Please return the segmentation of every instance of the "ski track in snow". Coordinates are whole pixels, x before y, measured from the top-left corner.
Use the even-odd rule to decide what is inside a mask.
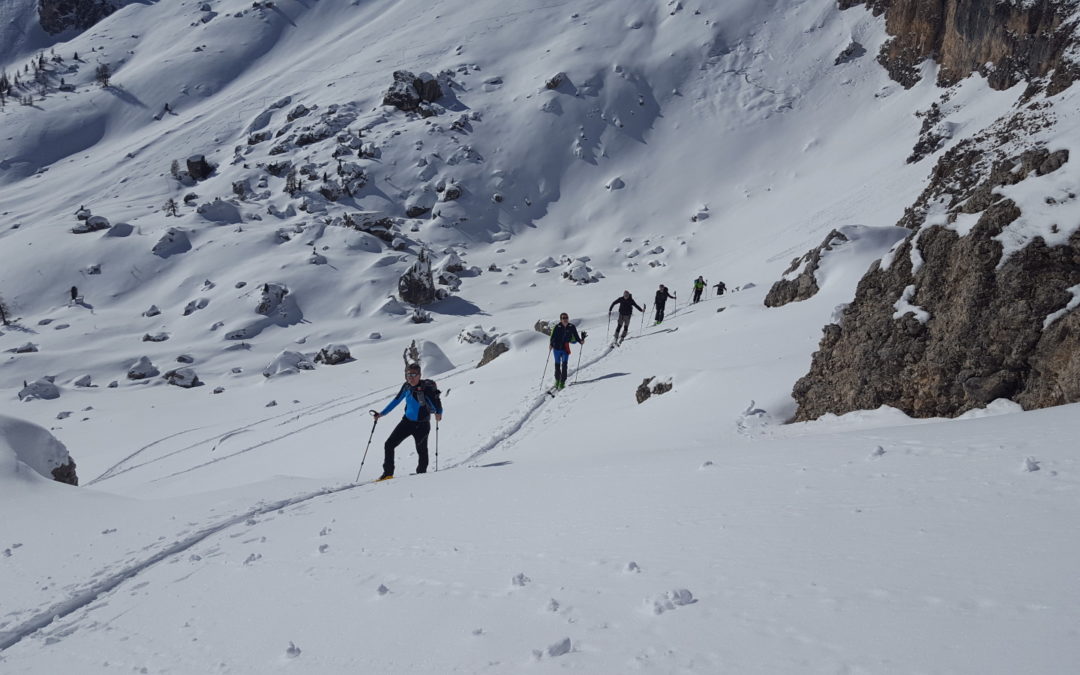
[[[180,539],[144,560],[130,564],[103,579],[71,592],[68,599],[50,605],[11,629],[0,632],[0,654],[53,623],[89,607],[103,596],[156,564],[182,553],[211,537],[239,524],[245,524],[253,518],[320,498],[371,484],[377,481],[367,481],[326,488],[262,505],[207,526],[191,535]],[[175,433],[144,446],[98,476],[91,483],[105,480],[187,450],[213,442],[217,443],[270,421],[286,417],[278,426],[296,422],[315,411],[325,411],[363,399],[372,399],[373,395],[353,398],[342,397],[314,404],[301,413],[294,411],[262,419],[224,433],[204,439],[150,461],[118,470],[124,463],[148,449],[169,439],[204,428],[199,427]],[[532,400],[521,413],[464,460],[449,465],[445,470],[467,466],[511,439],[524,428],[537,412],[556,400],[542,393],[530,395]],[[253,450],[363,409],[367,405],[361,405],[305,425],[274,438],[265,440],[223,456],[162,477],[155,480],[177,476]],[[602,361],[616,348],[608,344],[602,351],[575,370],[575,374]],[[638,334],[629,339],[673,332],[676,327]],[[374,394],[384,395],[384,389]]]
[[[300,504],[310,500],[372,483],[369,482],[328,488],[256,507],[242,514],[233,516],[177,541],[146,559],[129,565],[101,580],[71,593],[69,598],[49,606],[32,617],[9,630],[0,632],[0,654],[47,626],[89,606],[100,598],[154,565],[187,550],[212,536],[255,517]]]

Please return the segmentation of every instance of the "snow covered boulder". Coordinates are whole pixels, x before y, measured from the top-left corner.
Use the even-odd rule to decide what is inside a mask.
[[[198,206],[196,211],[207,220],[223,224],[236,224],[242,222],[242,216],[237,204],[217,197],[214,201],[204,203]]]
[[[0,414],[0,484],[9,478],[20,475],[27,468],[43,477],[72,485],[78,485],[78,478],[75,471],[75,464],[66,447],[47,430],[30,422]]]
[[[204,180],[210,176],[214,170],[214,166],[210,164],[202,154],[197,154],[187,158],[186,162],[187,170],[191,177],[198,181]]]
[[[458,336],[458,341],[463,343],[472,344],[480,343],[486,345],[490,344],[494,339],[494,335],[488,333],[481,325],[477,325],[470,328],[463,329]]]
[[[353,359],[347,346],[343,344],[331,344],[320,350],[314,359],[315,363],[323,363],[329,365],[335,365],[352,361]]]
[[[192,368],[179,368],[165,373],[163,377],[170,385],[174,385],[183,388],[191,388],[204,385]]]
[[[442,97],[443,93],[435,77],[429,73],[424,72],[417,76],[410,71],[400,70],[393,73],[394,80],[383,99],[383,105],[389,105],[406,112],[419,110],[421,103],[435,101]]]
[[[24,402],[34,400],[53,400],[60,397],[60,390],[54,383],[52,377],[45,377],[27,384],[18,392],[18,398]]]
[[[507,340],[499,339],[491,342],[485,349],[481,359],[477,366],[479,368],[489,363],[504,353],[510,351],[510,345]]]
[[[402,301],[414,305],[425,305],[434,302],[437,298],[430,257],[425,251],[421,251],[416,261],[410,269],[400,277],[398,284],[399,295]]]
[[[169,228],[159,241],[152,247],[152,253],[156,256],[164,258],[183,253],[191,250],[192,246],[187,232],[180,228]]]
[[[600,273],[595,271],[582,259],[576,259],[568,264],[566,268],[562,273],[562,277],[571,281],[579,285],[596,282],[604,276]]]
[[[134,228],[130,223],[120,222],[111,226],[104,236],[111,237],[121,238],[129,236],[134,232]]]
[[[152,363],[147,356],[141,356],[135,364],[130,367],[127,373],[127,378],[131,380],[141,380],[157,376],[160,372]]]
[[[288,375],[297,373],[302,370],[314,370],[315,366],[308,357],[301,353],[293,351],[284,351],[263,369],[263,376],[269,378],[281,375]]]
[[[255,311],[259,314],[267,316],[274,312],[282,303],[285,297],[289,292],[288,288],[283,284],[273,283],[264,283],[261,296]]]
[[[71,233],[80,234],[109,229],[111,226],[107,218],[100,216],[90,216],[71,229]]]

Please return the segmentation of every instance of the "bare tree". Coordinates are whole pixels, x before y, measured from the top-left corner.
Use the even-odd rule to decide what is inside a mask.
[[[98,65],[95,71],[95,80],[104,88],[109,87],[111,79],[112,71],[108,64],[103,63]]]

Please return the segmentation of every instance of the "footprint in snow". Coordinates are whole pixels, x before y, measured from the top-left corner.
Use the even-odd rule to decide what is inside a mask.
[[[633,561],[629,561],[623,570],[627,573],[640,573],[641,569],[639,565]]]
[[[551,658],[562,656],[572,651],[573,647],[571,639],[568,637],[560,641],[550,645],[544,650],[533,650],[532,653],[536,660],[540,660],[545,654]]]
[[[380,584],[376,591],[380,596],[384,596],[390,593],[390,589],[386,586],[382,584]]]
[[[881,457],[885,455],[886,453],[885,449],[881,446],[877,446],[874,451],[870,452],[869,459],[876,459]]]
[[[532,580],[523,573],[519,573],[513,577],[512,582],[514,586],[523,587],[532,581]]]
[[[667,611],[673,610],[679,607],[691,604],[694,604],[698,602],[689,590],[685,589],[675,589],[665,593],[658,597],[646,602],[646,604],[651,606],[652,613],[656,615],[660,615]]]
[[[290,641],[289,646],[286,650],[286,655],[291,658],[298,657],[301,653],[301,649],[294,644],[294,643]]]
[[[1023,470],[1026,472],[1032,472],[1039,471],[1041,467],[1039,461],[1032,457],[1026,457],[1024,463]]]

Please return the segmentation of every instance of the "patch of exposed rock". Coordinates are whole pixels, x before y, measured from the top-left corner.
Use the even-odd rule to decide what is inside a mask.
[[[330,344],[320,350],[316,355],[314,359],[314,363],[323,363],[329,365],[336,365],[352,361],[351,353],[347,346],[343,344]]]
[[[635,392],[635,397],[638,404],[642,403],[654,395],[660,395],[666,393],[672,389],[673,385],[670,380],[659,382],[652,384],[656,378],[653,376],[644,379]]]
[[[808,299],[817,293],[819,289],[816,277],[816,272],[820,265],[823,252],[832,251],[833,248],[849,241],[848,237],[834,228],[826,237],[822,243],[799,258],[795,258],[784,273],[784,277],[773,285],[763,303],[768,307],[779,307],[789,303]],[[792,278],[786,278],[801,269],[802,271]]]
[[[509,351],[510,347],[504,340],[496,340],[487,346],[484,351],[481,359],[477,366],[478,368],[489,363],[499,356]]]

